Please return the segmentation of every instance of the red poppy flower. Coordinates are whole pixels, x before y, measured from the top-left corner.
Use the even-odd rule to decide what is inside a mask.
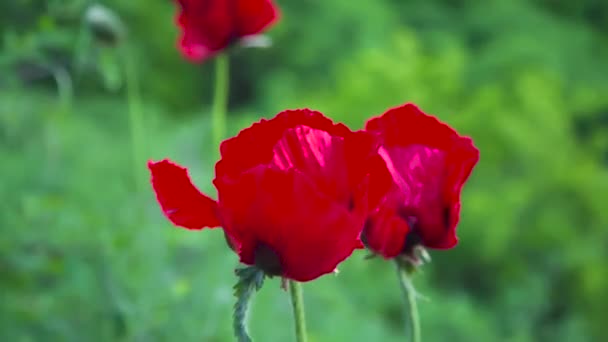
[[[240,38],[251,35],[258,34],[277,20],[279,16],[278,10],[271,0],[177,0],[181,8],[177,21],[182,31],[182,35],[179,44],[182,53],[188,58],[194,61],[201,61],[212,56]]]
[[[221,144],[221,159],[216,165],[216,176],[213,182],[218,192],[217,202],[202,194],[192,184],[185,169],[166,160],[149,163],[153,186],[164,213],[176,225],[191,229],[222,226],[229,240],[243,263],[258,266],[271,275],[278,275],[300,281],[308,281],[335,270],[336,266],[358,248],[362,247],[359,237],[368,213],[368,181],[370,169],[384,164],[376,152],[374,137],[365,132],[353,132],[341,124],[335,124],[320,113],[308,110],[284,111],[272,120],[263,120]]]
[[[454,130],[434,117],[425,114],[412,103],[388,111],[381,116],[370,120],[366,125],[366,131],[376,135],[380,142],[379,153],[385,161],[392,185],[373,212],[366,224],[364,239],[368,247],[387,258],[391,258],[403,253],[411,253],[415,244],[437,249],[448,249],[457,245],[456,228],[459,218],[461,189],[479,158],[479,152],[470,138],[461,136]],[[386,180],[387,173],[375,175],[374,180]]]

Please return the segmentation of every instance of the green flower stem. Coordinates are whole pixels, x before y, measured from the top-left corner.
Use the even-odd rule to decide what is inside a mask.
[[[306,326],[304,306],[303,299],[302,291],[300,283],[290,280],[289,282],[292,305],[294,314],[296,333],[296,342],[307,342]]]
[[[262,287],[265,275],[263,271],[254,266],[252,267],[246,267],[237,269],[235,272],[238,278],[237,283],[233,286],[234,294],[237,299],[237,301],[234,306],[233,321],[233,327],[235,336],[238,342],[251,342],[252,340],[248,333],[246,324],[249,305],[252,295]]]
[[[141,103],[140,90],[139,82],[135,66],[135,62],[132,55],[125,45],[123,52],[124,73],[126,86],[126,93],[129,117],[129,125],[131,138],[133,166],[133,175],[138,194],[145,188],[145,181],[140,171],[145,169],[145,151],[143,115]]]
[[[397,268],[397,274],[399,281],[403,294],[405,300],[408,304],[409,314],[409,322],[411,337],[411,342],[421,342],[421,334],[420,323],[417,305],[416,300],[416,291],[411,280],[411,275],[406,268],[401,265],[397,262],[396,264]]]
[[[63,67],[59,66],[51,66],[51,71],[56,83],[58,96],[60,104],[61,112],[60,111],[61,116],[70,115],[73,99],[73,88],[72,79],[70,75],[67,70]]]
[[[219,54],[215,59],[215,83],[212,107],[212,128],[213,142],[217,150],[219,150],[219,146],[226,134],[226,115],[228,102],[229,82],[229,61],[227,53]]]
[[[54,169],[59,162],[62,144],[62,137],[61,133],[66,117],[70,115],[72,109],[73,95],[73,88],[72,79],[69,73],[64,67],[50,64],[43,64],[49,71],[55,80],[59,105],[58,109],[47,121],[45,134],[49,169]]]

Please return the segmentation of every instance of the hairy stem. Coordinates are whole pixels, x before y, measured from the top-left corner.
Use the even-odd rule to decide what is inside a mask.
[[[397,268],[397,274],[401,288],[403,293],[404,299],[408,304],[409,316],[408,314],[411,339],[412,342],[421,342],[421,334],[420,323],[417,305],[416,300],[416,291],[411,280],[411,277],[406,268],[405,268],[397,262],[396,264]]]
[[[235,296],[237,300],[234,306],[233,321],[233,327],[235,336],[238,342],[250,342],[252,341],[248,334],[246,325],[249,303],[253,294],[261,288],[265,276],[263,271],[255,267],[244,267],[236,270],[236,274],[239,279],[236,285],[233,287]]]

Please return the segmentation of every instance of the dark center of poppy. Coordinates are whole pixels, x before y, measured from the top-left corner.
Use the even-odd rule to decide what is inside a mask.
[[[269,276],[278,276],[283,274],[281,263],[280,259],[277,253],[267,244],[262,242],[258,242],[254,251],[254,260],[255,266],[262,270]]]
[[[398,214],[402,219],[406,221],[410,229],[406,236],[404,244],[402,248],[402,254],[412,254],[415,247],[423,243],[422,237],[419,232],[420,227],[419,226],[420,222],[415,208],[409,207],[403,207],[398,209]]]
[[[422,244],[422,238],[416,229],[414,229],[409,232],[406,236],[404,244],[402,250],[401,254],[405,254],[412,255],[414,251],[415,247]]]

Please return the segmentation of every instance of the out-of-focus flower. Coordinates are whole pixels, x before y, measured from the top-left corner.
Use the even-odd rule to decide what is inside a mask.
[[[383,116],[370,119],[366,125],[366,131],[376,136],[380,144],[378,153],[384,159],[391,182],[390,190],[385,193],[367,221],[363,234],[364,241],[371,250],[387,258],[392,258],[402,254],[415,258],[414,249],[418,246],[439,249],[448,249],[457,245],[456,229],[459,219],[461,203],[460,199],[461,189],[479,159],[479,152],[470,138],[460,136],[456,131],[432,116],[427,115],[412,103],[388,110]],[[388,177],[386,171],[373,176],[374,184],[380,184],[385,188]]]
[[[179,41],[179,46],[184,56],[193,61],[199,62],[209,58],[243,37],[257,35],[277,21],[279,17],[278,9],[271,0],[177,0],[180,7],[177,22],[181,29],[181,37]]]
[[[223,142],[221,146],[221,159],[216,165],[216,176],[213,182],[218,192],[217,202],[199,192],[192,184],[185,169],[167,160],[148,163],[152,176],[152,183],[163,212],[176,225],[191,229],[222,226],[230,244],[245,264],[256,265],[270,275],[277,275],[299,281],[308,281],[334,271],[337,265],[351,254],[354,249],[363,247],[359,238],[367,216],[370,199],[374,192],[369,186],[369,177],[374,168],[383,168],[384,163],[377,153],[374,137],[365,131],[353,132],[341,124],[335,124],[318,112],[305,109],[283,112],[270,120],[263,120],[242,131],[235,137]]]

